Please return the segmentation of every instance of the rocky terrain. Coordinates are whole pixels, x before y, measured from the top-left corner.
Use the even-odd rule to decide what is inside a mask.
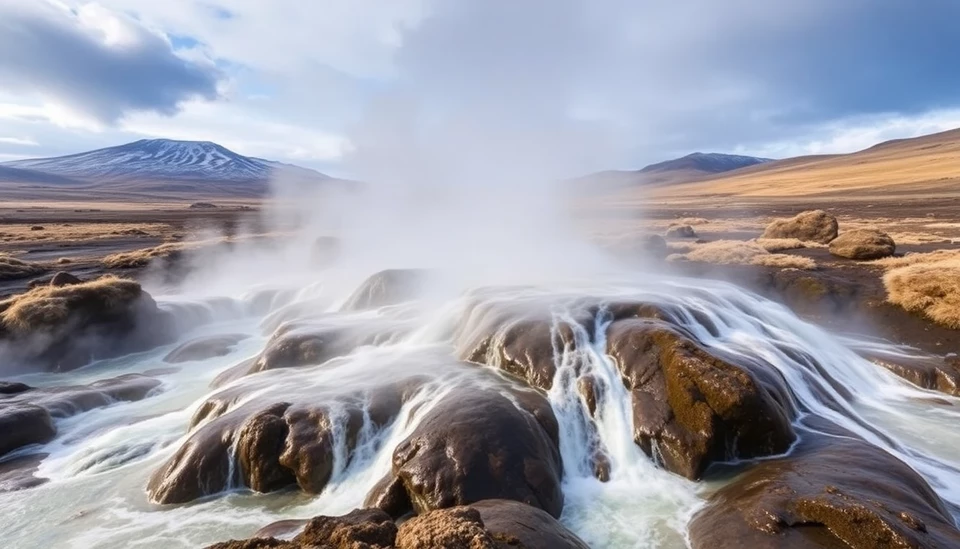
[[[359,279],[337,270],[341,242],[325,236],[300,239],[245,222],[256,213],[237,204],[192,200],[162,209],[39,208],[4,212],[0,337],[0,509],[12,517],[11,544],[24,547],[46,535],[87,545],[242,548],[623,547],[654,541],[664,547],[946,548],[960,546],[957,439],[953,433],[960,393],[960,275],[960,220],[951,197],[910,200],[881,195],[859,202],[818,197],[710,201],[675,199],[579,217],[597,253],[622,270],[535,284],[477,283],[435,268],[386,268]],[[272,257],[263,276],[242,290],[208,284],[188,295],[163,293],[199,267],[195,258]],[[182,238],[198,215],[232,229],[207,238]],[[45,509],[49,520],[42,524],[25,517],[22,509]],[[258,261],[222,264],[259,275]],[[287,283],[293,255],[303,278]]]

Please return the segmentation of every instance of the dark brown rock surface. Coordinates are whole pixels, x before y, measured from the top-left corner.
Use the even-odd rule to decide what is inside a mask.
[[[834,435],[807,434],[791,456],[755,463],[741,476],[711,497],[707,507],[696,515],[690,525],[691,542],[695,549],[772,548],[800,548],[821,547],[835,549],[947,548],[960,547],[960,534],[944,504],[917,473],[887,452],[833,427]]]
[[[474,503],[486,499],[508,499],[522,502],[542,509],[558,517],[563,507],[563,496],[560,486],[562,468],[558,446],[558,426],[549,405],[538,393],[517,394],[518,405],[498,392],[478,389],[454,390],[425,416],[413,433],[394,449],[392,472],[368,495],[368,505],[379,506],[397,517],[413,509],[416,513]]]

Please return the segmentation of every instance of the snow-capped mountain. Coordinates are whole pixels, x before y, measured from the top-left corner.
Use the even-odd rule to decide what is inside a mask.
[[[208,180],[239,182],[260,182],[268,180],[274,171],[283,167],[280,163],[241,155],[215,143],[158,139],[145,139],[126,144],[62,157],[21,160],[4,163],[6,167],[28,170],[88,181],[119,180]],[[320,178],[325,178],[324,174],[303,168],[297,168]]]
[[[654,173],[679,170],[693,170],[705,173],[719,173],[756,165],[772,161],[772,159],[748,156],[714,153],[704,153],[696,152],[683,157],[647,166],[640,170],[640,173]]]

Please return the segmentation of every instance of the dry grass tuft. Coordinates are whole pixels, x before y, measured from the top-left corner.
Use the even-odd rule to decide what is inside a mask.
[[[47,267],[37,263],[23,261],[6,255],[0,256],[0,281],[16,280],[41,274],[48,271]]]
[[[757,265],[810,270],[816,268],[816,263],[812,259],[784,254],[772,254],[755,242],[750,241],[721,240],[695,246],[692,250],[684,254],[673,254],[667,258],[672,261],[682,260],[720,264]]]
[[[674,223],[678,225],[689,225],[693,226],[700,225],[704,225],[710,223],[708,219],[700,217],[686,217],[678,220]]]
[[[795,238],[805,241],[813,241],[826,244],[838,236],[838,223],[836,218],[822,210],[803,211],[792,218],[784,219],[776,219],[767,226],[761,238],[776,239]]]
[[[687,260],[713,263],[718,264],[749,264],[756,256],[769,253],[764,249],[752,242],[729,240],[721,240],[700,245],[684,255]]]
[[[73,285],[57,287],[49,286],[39,286],[25,293],[0,301],[0,320],[5,327],[16,332],[27,333],[40,329],[60,327],[66,324],[73,311],[115,311],[137,299],[142,293],[141,287],[137,282],[108,275],[95,280]]]
[[[796,238],[759,238],[754,241],[761,247],[770,253],[796,249],[802,249],[808,247],[806,243]],[[808,244],[816,244],[812,242]]]
[[[775,253],[771,253],[766,255],[760,255],[756,256],[751,260],[751,264],[765,266],[782,268],[786,269],[788,268],[804,270],[815,270],[817,266],[816,262],[811,258],[806,257]]]
[[[886,273],[883,279],[889,302],[900,306],[909,311],[922,314],[934,322],[953,329],[960,329],[960,255],[938,261],[918,262],[895,268]],[[934,254],[913,254],[930,256]]]
[[[113,254],[106,256],[100,261],[105,268],[118,269],[139,268],[147,266],[153,259],[175,257],[191,246],[185,243],[167,243],[154,247],[141,249],[129,252],[124,252]]]
[[[875,260],[868,263],[888,269],[892,269],[919,264],[932,264],[955,260],[960,261],[960,250],[936,250],[936,251],[924,253],[908,253],[901,257],[891,257]]]

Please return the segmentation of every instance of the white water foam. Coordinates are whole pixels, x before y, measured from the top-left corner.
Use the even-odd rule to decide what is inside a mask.
[[[28,491],[0,494],[0,510],[7,519],[8,547],[189,547],[244,536],[275,520],[342,513],[360,505],[369,489],[390,469],[392,449],[411,433],[425,413],[457,383],[493,384],[493,369],[449,369],[451,323],[464,310],[465,298],[452,298],[437,308],[395,307],[375,313],[334,314],[334,305],[342,301],[318,284],[306,290],[264,291],[191,305],[211,312],[183,340],[203,334],[249,333],[227,356],[181,365],[181,371],[165,376],[161,392],[139,402],[121,402],[59,421],[60,437],[39,449],[48,454],[39,471],[52,482]],[[694,483],[660,469],[634,443],[629,395],[606,351],[606,316],[598,314],[590,331],[575,323],[566,305],[572,296],[593,296],[602,301],[629,299],[660,305],[673,312],[680,324],[706,347],[774,367],[787,382],[799,409],[823,416],[896,455],[923,475],[942,498],[960,506],[960,437],[953,428],[960,417],[958,399],[915,388],[857,355],[849,342],[802,321],[782,307],[724,283],[647,277],[643,281],[616,279],[603,283],[502,290],[499,299],[553,301],[555,326],[572,325],[576,345],[555,349],[557,372],[548,398],[558,418],[566,503],[561,520],[593,547],[685,547],[686,522],[714,486]],[[262,326],[275,324],[284,313],[296,318],[322,314],[324,321],[354,323],[373,318],[401,318],[413,328],[377,347],[366,347],[321,367],[264,372],[250,377],[273,395],[314,393],[318,400],[397,375],[427,374],[435,380],[403,405],[396,419],[380,430],[365,416],[355,449],[348,451],[341,431],[338,435],[333,475],[323,493],[314,497],[292,491],[257,495],[241,487],[188,505],[159,506],[148,503],[144,489],[148,476],[183,442],[191,413],[209,396],[209,381],[230,366],[259,352],[267,342]],[[41,385],[77,383],[156,368],[170,347],[103,362],[69,374],[27,376],[26,381]],[[591,375],[599,388],[596,413],[591,419],[577,387],[578,377]],[[594,479],[592,457],[599,446],[609,461],[609,483]],[[188,307],[179,298],[159,301],[173,310]],[[894,347],[870,342],[891,351]]]

